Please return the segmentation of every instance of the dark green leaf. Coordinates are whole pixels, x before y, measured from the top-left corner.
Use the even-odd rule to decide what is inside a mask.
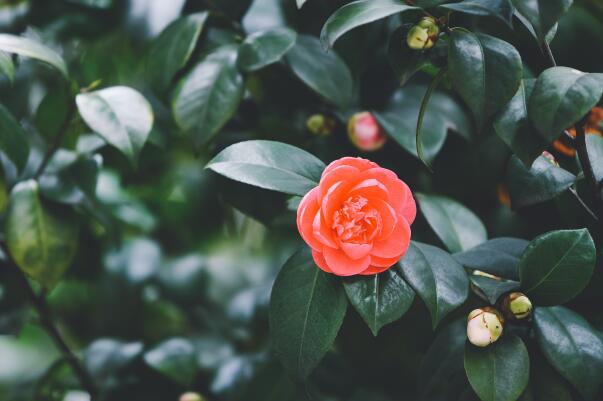
[[[515,281],[499,280],[477,275],[472,275],[469,277],[473,289],[478,291],[484,297],[493,305],[494,305],[501,296],[517,289],[520,287],[520,283]]]
[[[11,193],[6,226],[7,246],[12,257],[19,267],[28,275],[48,288],[54,287],[71,264],[78,246],[78,226],[76,218],[70,209],[61,208],[55,205],[51,207],[40,199],[38,191],[38,184],[32,180],[19,183],[15,186]]]
[[[8,79],[12,82],[14,78],[14,73],[15,71],[14,64],[10,55],[4,52],[0,51],[0,73],[4,74]]]
[[[593,169],[595,177],[599,182],[603,181],[603,138],[596,135],[587,135],[586,138],[587,147],[589,159]]]
[[[584,73],[568,67],[555,67],[545,70],[538,78],[528,104],[528,113],[533,125],[537,128],[541,136],[550,142],[556,139],[563,131],[577,122],[591,110],[599,101],[603,93],[603,74],[594,74]]]
[[[26,133],[8,110],[0,103],[0,150],[4,152],[9,159],[15,164],[19,171],[25,167],[28,159],[30,147],[28,142]]]
[[[230,46],[226,46],[219,49],[205,58],[190,72],[182,79],[176,88],[172,103],[174,118],[182,130],[192,132],[196,146],[200,146],[212,139],[232,117],[236,112],[244,91],[243,78],[236,67],[237,49]]]
[[[497,134],[526,165],[531,165],[537,156],[539,156],[547,147],[548,143],[539,136],[536,129],[532,125],[528,116],[528,102],[535,84],[535,79],[523,80],[516,94],[511,100],[501,111],[496,118],[493,125]]]
[[[94,201],[96,197],[96,188],[99,172],[102,165],[102,157],[98,155],[90,158],[81,157],[67,166],[56,171],[49,166],[46,170],[45,174],[40,178],[40,190],[44,197],[60,203],[73,204],[80,204],[85,200]]]
[[[568,10],[574,0],[512,0],[514,5],[519,13],[527,19],[532,26],[534,31],[541,42],[545,41],[545,37],[558,21]]]
[[[0,34],[0,51],[17,54],[21,56],[37,59],[50,65],[59,70],[65,78],[68,78],[67,66],[61,56],[53,50],[40,43],[28,38],[21,37],[8,34]]]
[[[254,33],[248,36],[242,44],[239,51],[237,64],[245,71],[255,71],[281,60],[288,51],[296,44],[297,33],[291,29],[282,27]]]
[[[449,50],[449,72],[453,85],[472,111],[480,128],[514,96],[521,83],[522,73],[522,62],[519,54],[513,46],[506,42],[488,35],[476,34],[459,29],[455,29],[451,35]]]
[[[531,299],[535,304],[545,306],[562,304],[573,298],[585,288],[592,276],[596,260],[596,250],[592,239],[587,229],[578,230],[563,230],[555,231],[541,235],[530,242],[523,255],[520,262],[520,278],[522,289]]]
[[[187,388],[191,385],[199,369],[195,355],[195,349],[193,345],[189,340],[181,338],[172,338],[156,346],[144,355],[145,362],[152,368],[169,378]]]
[[[529,170],[526,167],[517,157],[513,156],[509,162],[506,179],[513,208],[520,208],[544,202],[556,197],[571,187],[576,182],[576,176],[565,170],[555,165],[546,156],[541,156],[536,159]]]
[[[35,124],[37,129],[47,142],[51,143],[59,133],[69,115],[73,100],[73,96],[69,89],[65,84],[55,89],[48,91],[40,103],[36,111],[35,118]]]
[[[190,58],[196,45],[208,15],[207,11],[185,16],[171,23],[152,44],[146,62],[146,74],[147,78],[156,90],[161,93],[168,89],[170,84],[176,73],[184,67]]]
[[[305,247],[290,258],[283,267],[274,284],[270,304],[270,331],[276,353],[287,370],[295,377],[303,380],[310,374],[333,344],[344,318],[347,307],[347,299],[340,282],[335,277],[320,270],[313,261],[309,247]]]
[[[137,164],[139,154],[147,140],[152,128],[154,119],[153,110],[147,100],[138,92],[132,88],[121,86],[117,86],[93,92],[80,94],[75,98],[79,112],[86,124],[106,141],[124,154],[133,165]]]
[[[478,270],[507,279],[514,280],[519,280],[519,271],[518,269],[520,258],[528,244],[526,240],[514,238],[506,238],[496,238],[483,243],[467,251],[453,255],[456,260],[468,269]]]
[[[232,145],[225,149],[210,161],[206,167],[222,175],[234,180],[263,188],[302,196],[317,185],[325,166],[321,161],[314,156],[296,147],[279,142],[260,140],[252,140]]]
[[[319,40],[311,36],[305,35],[299,35],[295,46],[286,54],[286,59],[293,72],[309,87],[334,105],[344,108],[352,102],[354,82],[350,70],[343,60],[333,51],[328,52],[323,49]]]
[[[440,321],[449,313],[458,307],[464,302],[468,295],[469,283],[464,270],[447,252],[433,246],[413,241],[405,255],[401,259],[397,268],[401,274],[423,300],[431,314],[433,327],[437,326]]]
[[[411,306],[414,299],[414,291],[392,268],[380,274],[369,276],[355,276],[344,281],[344,288],[351,303],[367,324],[375,337],[382,327],[401,318]]]
[[[511,27],[514,8],[510,0],[465,0],[458,3],[445,4],[439,7],[450,10],[480,16],[491,16],[499,19]]]
[[[563,307],[551,307],[547,308],[535,308],[535,325],[537,338],[540,348],[547,359],[563,377],[573,384],[583,397],[589,400],[594,400],[598,390],[603,382],[603,341],[601,335],[592,328],[586,320],[577,314]]]
[[[516,401],[527,386],[530,374],[530,362],[527,349],[522,340],[514,335],[505,335],[495,343],[485,348],[476,347],[467,342],[465,349],[465,368],[469,382],[482,401]]]
[[[526,28],[538,43],[540,43],[540,40],[534,28],[528,19],[518,11],[515,9],[514,14],[517,18]],[[550,44],[555,37],[558,29],[558,24],[555,24],[546,35],[545,38],[546,43]]]
[[[108,338],[94,341],[86,350],[84,356],[84,360],[86,368],[98,384],[105,383],[129,364],[135,360],[141,353],[144,345],[140,342],[135,342],[127,343]]]
[[[410,10],[415,10],[418,8],[410,6],[401,0],[357,0],[345,5],[332,14],[323,27],[321,34],[321,41],[328,47],[332,47],[337,39],[347,32],[357,27],[382,19],[391,15]]]
[[[420,209],[431,227],[446,246],[450,252],[456,253],[470,249],[487,240],[487,233],[484,225],[476,215],[460,203],[450,198],[439,196],[420,194],[416,194],[416,198],[418,202]]]

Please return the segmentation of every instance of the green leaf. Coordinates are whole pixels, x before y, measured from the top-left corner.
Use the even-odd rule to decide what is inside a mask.
[[[252,140],[234,144],[225,149],[210,161],[206,167],[222,175],[234,180],[263,188],[301,196],[305,195],[308,191],[318,185],[322,172],[325,168],[324,163],[311,154],[293,146],[279,142],[262,140]]]
[[[159,344],[149,351],[145,353],[144,360],[149,366],[160,373],[185,387],[189,387],[192,383],[199,369],[195,355],[195,349],[193,345],[189,340],[182,338],[173,338]]]
[[[546,358],[560,374],[574,386],[586,400],[594,400],[603,381],[603,340],[601,334],[591,327],[587,321],[577,314],[566,308],[557,306],[558,307],[536,308],[535,313],[535,323],[536,335],[539,346]]]
[[[296,76],[304,82],[307,86],[333,104],[341,108],[345,108],[351,103],[353,96],[353,89],[354,85],[352,75],[348,67],[342,59],[333,51],[326,52],[322,47],[320,41],[312,36],[304,35],[299,35],[295,46],[286,54],[286,60],[289,65]]]
[[[281,60],[285,55],[295,44],[297,37],[297,33],[289,28],[280,27],[254,33],[248,36],[242,44],[239,51],[237,64],[245,71],[255,71],[277,62]]]
[[[402,257],[397,268],[401,275],[412,287],[425,303],[432,317],[432,324],[434,329],[444,317],[462,304],[468,296],[469,283],[464,270],[448,253],[434,246],[412,241],[406,254]]]
[[[96,91],[77,95],[76,101],[79,112],[86,124],[106,141],[124,154],[133,165],[137,164],[138,157],[152,129],[154,118],[152,107],[144,97],[134,89],[122,85]]]
[[[603,181],[603,138],[596,135],[587,135],[586,138],[587,149],[590,162],[592,166],[595,177],[599,182]]]
[[[68,78],[67,66],[61,56],[53,50],[40,43],[28,38],[21,37],[8,34],[0,34],[0,51],[17,54],[26,57],[35,59],[47,63],[60,71],[65,78]]]
[[[458,3],[454,3],[441,5],[440,8],[446,9],[479,16],[491,16],[501,20],[510,27],[512,24],[512,20],[514,8],[510,0],[465,0]]]
[[[62,85],[57,88],[48,91],[40,103],[36,111],[35,118],[35,123],[36,127],[47,143],[52,143],[65,123],[70,114],[70,110],[72,106],[73,96],[67,85]]]
[[[528,104],[528,113],[533,125],[537,128],[540,135],[549,142],[557,139],[562,132],[576,123],[592,109],[599,101],[603,93],[603,74],[586,73],[567,67],[554,67],[546,70],[538,77]]]
[[[498,280],[487,277],[476,275],[471,275],[469,279],[471,283],[473,290],[477,291],[493,305],[497,302],[500,297],[505,294],[516,290],[520,287],[520,283],[515,281],[502,280]]]
[[[220,48],[206,57],[179,82],[172,100],[172,106],[174,117],[180,128],[193,134],[195,145],[201,146],[213,138],[236,113],[244,91],[244,81],[236,66],[237,48],[230,46]]]
[[[331,347],[343,321],[347,307],[347,299],[341,284],[337,278],[320,270],[313,261],[310,248],[304,247],[288,260],[277,277],[273,287],[270,303],[270,331],[276,353],[289,373],[300,380],[306,379]]]
[[[540,39],[534,28],[528,19],[523,15],[519,11],[515,10],[514,15],[526,28],[538,43],[540,43]],[[555,24],[546,35],[544,39],[549,45],[555,37],[558,29],[558,24]]]
[[[14,74],[15,70],[14,64],[10,55],[4,52],[0,51],[0,73],[4,74],[8,79],[8,80],[12,82],[14,78]]]
[[[543,156],[538,157],[534,162],[529,170],[526,167],[517,157],[513,156],[509,162],[507,173],[507,182],[513,208],[520,208],[544,202],[556,197],[571,187],[576,182],[576,176],[565,170],[553,164],[550,160]]]
[[[596,251],[594,243],[587,229],[563,230],[555,231],[541,235],[530,242],[521,259],[519,271],[522,289],[536,305],[546,306],[562,304],[570,300],[580,293],[587,285],[593,273],[596,260]]]
[[[514,335],[504,335],[499,341],[484,348],[476,347],[467,342],[465,349],[464,365],[468,380],[474,390],[482,401],[516,401],[527,386],[530,374],[530,363],[528,351],[522,340]]]
[[[5,153],[8,158],[15,164],[20,172],[25,166],[28,159],[30,148],[26,133],[8,110],[0,103],[0,150]]]
[[[119,374],[121,370],[131,364],[141,353],[143,349],[143,342],[132,342],[128,343],[106,338],[94,341],[86,350],[84,356],[85,366],[97,383],[103,383]]]
[[[44,197],[60,203],[79,205],[86,201],[90,201],[94,202],[96,198],[96,188],[99,172],[102,165],[102,158],[99,154],[91,158],[81,157],[77,159],[69,165],[56,171],[51,171],[51,165],[46,169],[45,174],[40,177],[40,190]]]
[[[417,201],[422,212],[430,226],[446,246],[450,252],[456,253],[470,249],[477,245],[486,241],[487,237],[486,229],[481,221],[474,213],[458,202],[450,198],[439,196],[420,194],[416,194]]]
[[[347,32],[357,27],[382,19],[391,15],[410,10],[417,10],[417,7],[408,6],[403,0],[357,0],[343,6],[330,16],[322,29],[321,35],[321,39],[325,46],[332,47],[338,38],[339,38]]]
[[[146,73],[147,79],[160,94],[168,89],[176,73],[185,67],[191,56],[196,45],[208,16],[208,12],[199,12],[201,13],[192,14],[185,16],[171,23],[159,36],[153,43],[149,51],[146,61]]]
[[[307,1],[308,0],[296,0],[296,2],[298,9],[301,9],[303,6]]]
[[[528,20],[541,44],[545,39],[546,35],[548,34],[558,21],[568,10],[572,4],[573,0],[512,0],[514,5],[519,13]]]
[[[52,288],[56,285],[72,262],[78,246],[78,226],[76,218],[71,210],[42,202],[39,196],[38,185],[33,179],[16,184],[11,193],[6,225],[6,237],[8,249],[16,264],[28,275],[47,288]]]
[[[522,239],[501,237],[492,239],[466,251],[454,254],[454,258],[465,267],[474,270],[478,270],[507,279],[514,280],[519,280],[519,264],[520,258],[528,244],[528,241]]]
[[[344,281],[344,288],[351,303],[367,324],[375,337],[382,327],[401,318],[411,306],[414,299],[414,291],[392,268],[382,273],[369,276],[355,276]]]
[[[547,147],[548,143],[539,136],[536,129],[531,124],[528,114],[528,102],[535,84],[535,79],[523,80],[516,94],[506,106],[505,105],[496,118],[493,125],[496,133],[522,161],[527,165],[531,165],[534,161]]]
[[[514,47],[505,41],[483,34],[475,34],[456,28],[452,33],[449,48],[449,73],[454,87],[472,111],[479,127],[483,128],[487,121],[506,104],[510,101],[517,91],[521,83],[522,73],[522,64],[520,55]]]

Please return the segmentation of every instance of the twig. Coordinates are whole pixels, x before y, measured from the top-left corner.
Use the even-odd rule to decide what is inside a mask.
[[[543,45],[542,44],[542,49],[545,54],[548,58],[551,65],[553,67],[557,66],[557,64],[549,44],[545,38]]]
[[[571,187],[570,186],[569,190],[574,196],[580,204],[585,210],[594,220],[598,222],[600,220],[597,216],[591,209],[584,201],[580,196],[575,188]]]

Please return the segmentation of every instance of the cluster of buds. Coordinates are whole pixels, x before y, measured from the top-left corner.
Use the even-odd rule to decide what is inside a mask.
[[[432,48],[435,44],[437,42],[440,31],[439,27],[435,19],[431,17],[425,17],[410,29],[407,35],[407,45],[414,50],[426,50]]]
[[[348,134],[351,141],[359,150],[369,152],[378,150],[385,144],[387,137],[372,113],[368,112],[361,112],[353,115],[348,124]]]
[[[326,116],[322,114],[312,114],[306,121],[306,126],[309,131],[314,134],[320,136],[329,136],[335,131],[336,127],[336,122],[333,118]]]

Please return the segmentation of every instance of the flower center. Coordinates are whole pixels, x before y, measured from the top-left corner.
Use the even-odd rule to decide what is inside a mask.
[[[332,228],[337,237],[341,242],[356,243],[364,244],[370,242],[380,233],[382,226],[382,222],[380,214],[373,208],[368,205],[368,200],[362,196],[356,195],[344,201],[341,208],[334,213]]]

